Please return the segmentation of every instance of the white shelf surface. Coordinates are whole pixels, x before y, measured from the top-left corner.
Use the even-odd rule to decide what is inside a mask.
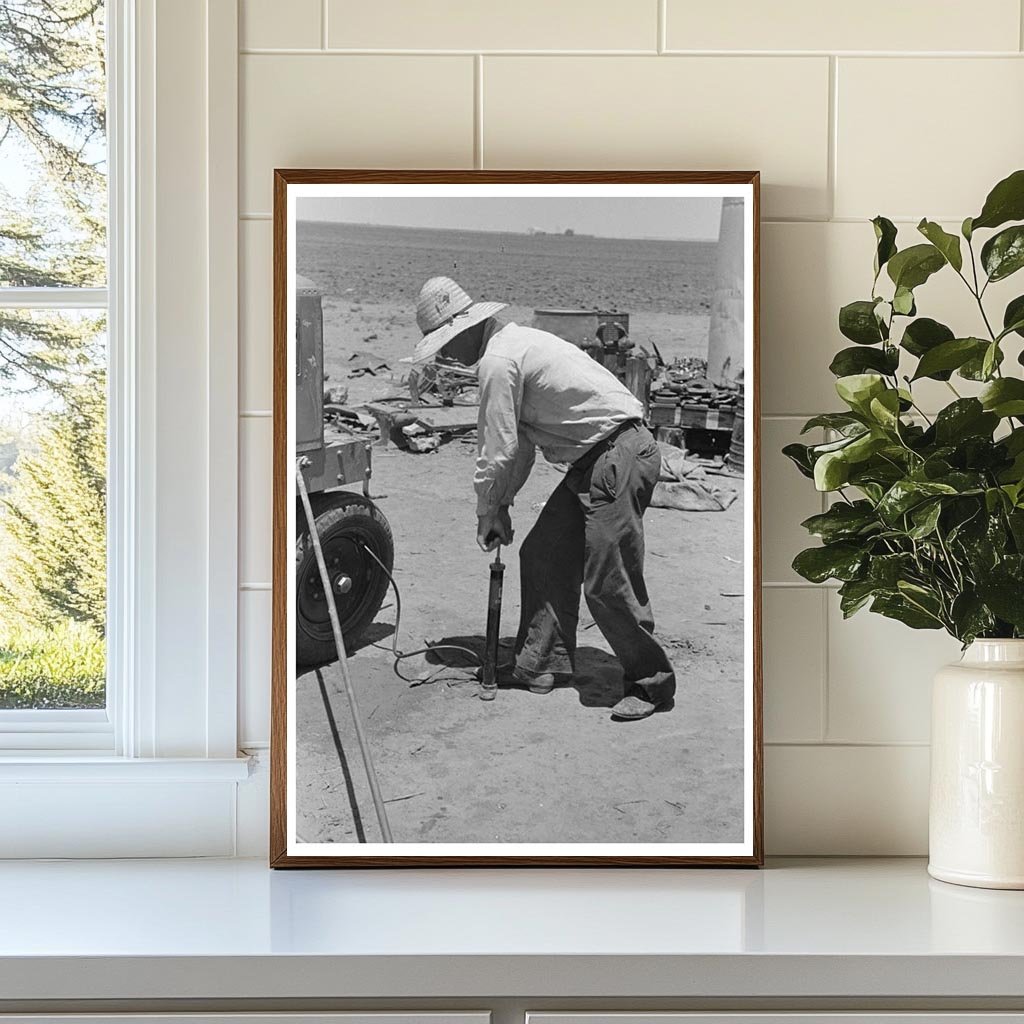
[[[969,890],[929,879],[923,861],[908,859],[771,860],[765,870],[594,869],[271,871],[260,861],[232,860],[13,862],[0,863],[0,1001],[78,999],[220,999],[341,998],[352,999],[576,997],[721,998],[817,997],[1024,998],[1024,893]]]

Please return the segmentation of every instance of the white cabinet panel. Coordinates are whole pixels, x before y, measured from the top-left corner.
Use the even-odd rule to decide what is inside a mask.
[[[1024,1014],[1010,1013],[931,1012],[927,1013],[887,1013],[865,1012],[806,1013],[797,1012],[732,1014],[728,1013],[542,1013],[527,1013],[527,1024],[1024,1024]]]
[[[0,1024],[490,1024],[490,1012],[381,1012],[361,1011],[311,1014],[295,1013],[212,1013],[124,1014],[111,1013],[87,1014],[0,1015]]]

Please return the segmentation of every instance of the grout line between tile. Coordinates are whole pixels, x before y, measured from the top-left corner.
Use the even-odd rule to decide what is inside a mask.
[[[299,47],[246,47],[239,50],[240,54],[246,56],[367,56],[460,57],[480,55],[510,57],[572,57],[576,56],[593,57],[620,57],[627,56],[654,57],[660,55],[656,49],[618,49],[598,50],[576,49],[529,49],[513,50],[491,49],[445,49],[329,47],[325,48]]]
[[[329,44],[329,0],[321,0],[321,50],[326,51]]]
[[[771,591],[796,590],[811,590],[817,588],[830,592],[837,592],[841,584],[832,580],[819,584],[808,583],[799,578],[790,581],[782,580],[761,583],[761,594]],[[813,538],[808,537],[808,543],[813,546]]]
[[[949,50],[945,51],[911,50],[874,51],[870,50],[721,50],[701,49],[689,50],[666,50],[667,56],[748,57],[781,58],[806,57],[832,57],[887,60],[926,59],[996,59],[1019,58],[1022,54],[1017,50],[963,51]]]
[[[1021,2],[1018,13],[1019,31],[1019,49],[1024,53],[1024,0],[1021,0]]]
[[[741,50],[631,49],[541,48],[503,49],[453,49],[328,47],[314,48],[290,47],[240,47],[239,54],[249,56],[274,55],[394,56],[471,56],[476,55],[512,57],[616,57],[627,56],[668,57],[761,58],[767,60],[798,58],[827,58],[834,57],[883,60],[934,59],[1004,60],[1022,57],[1021,50],[989,51],[887,51],[833,50]]]
[[[241,418],[267,418],[272,417],[273,413],[269,410],[260,410],[244,410],[240,411],[239,416]]]
[[[481,170],[484,166],[483,133],[484,73],[484,59],[482,54],[476,54],[474,58],[474,77],[473,140],[474,167]]]
[[[657,0],[657,40],[656,42],[658,54],[664,54],[667,49],[667,0]]]
[[[828,75],[828,95],[827,116],[828,120],[826,185],[828,198],[829,221],[834,218],[836,206],[836,190],[838,155],[838,59],[833,55],[829,58]]]
[[[239,584],[239,590],[245,592],[255,592],[270,591],[272,588],[272,583],[266,583],[256,582],[250,583],[243,582]]]
[[[848,749],[899,749],[910,748],[914,749],[930,747],[930,743],[923,741],[852,741],[840,740],[819,742],[811,741],[794,741],[779,740],[775,741],[765,741],[765,747],[786,747],[827,749],[831,748]]]
[[[821,595],[822,615],[821,644],[820,653],[821,657],[820,674],[820,710],[819,733],[822,743],[827,740],[830,727],[830,698],[829,675],[830,644],[828,611],[829,591],[824,589]]]

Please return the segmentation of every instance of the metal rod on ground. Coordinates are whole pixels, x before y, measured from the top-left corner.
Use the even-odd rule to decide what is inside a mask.
[[[301,468],[296,466],[297,486],[304,510],[325,595],[346,693],[350,707],[353,724],[360,750],[383,841],[388,844],[393,841],[384,803],[374,768],[368,743],[363,730],[357,702],[351,679],[345,646],[333,592],[312,509]]]
[[[494,700],[498,683],[498,662],[504,565],[501,561],[499,544],[493,561],[490,566],[490,576],[484,659],[483,663],[480,696],[481,700]]]

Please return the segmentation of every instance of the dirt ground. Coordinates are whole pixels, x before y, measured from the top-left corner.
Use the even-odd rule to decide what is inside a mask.
[[[697,513],[652,509],[646,514],[647,579],[660,637],[677,668],[678,693],[674,709],[637,723],[612,722],[608,710],[622,694],[621,670],[584,608],[581,621],[578,679],[546,696],[503,687],[494,702],[481,702],[467,668],[444,668],[428,682],[405,682],[395,674],[390,653],[395,607],[391,594],[350,665],[396,842],[734,842],[742,839],[743,689],[742,675],[743,497],[724,512]],[[489,559],[475,546],[475,512],[471,481],[476,440],[472,435],[426,455],[375,449],[372,490],[395,536],[395,576],[403,599],[400,650],[456,636],[480,648],[485,625]],[[298,835],[306,842],[377,841],[379,835],[337,665],[299,676],[297,691],[297,751]],[[540,459],[512,511],[517,542],[524,538],[562,473]],[[507,551],[502,633],[510,645],[518,623],[518,566],[514,547]],[[394,387],[386,376],[348,379],[352,402],[364,401]],[[392,347],[381,326],[388,313],[367,308],[364,328],[377,335],[372,348],[390,358]],[[401,664],[402,674],[414,680],[439,668],[419,656]],[[408,330],[395,326],[395,336],[408,344]],[[332,318],[335,337],[348,318]]]

